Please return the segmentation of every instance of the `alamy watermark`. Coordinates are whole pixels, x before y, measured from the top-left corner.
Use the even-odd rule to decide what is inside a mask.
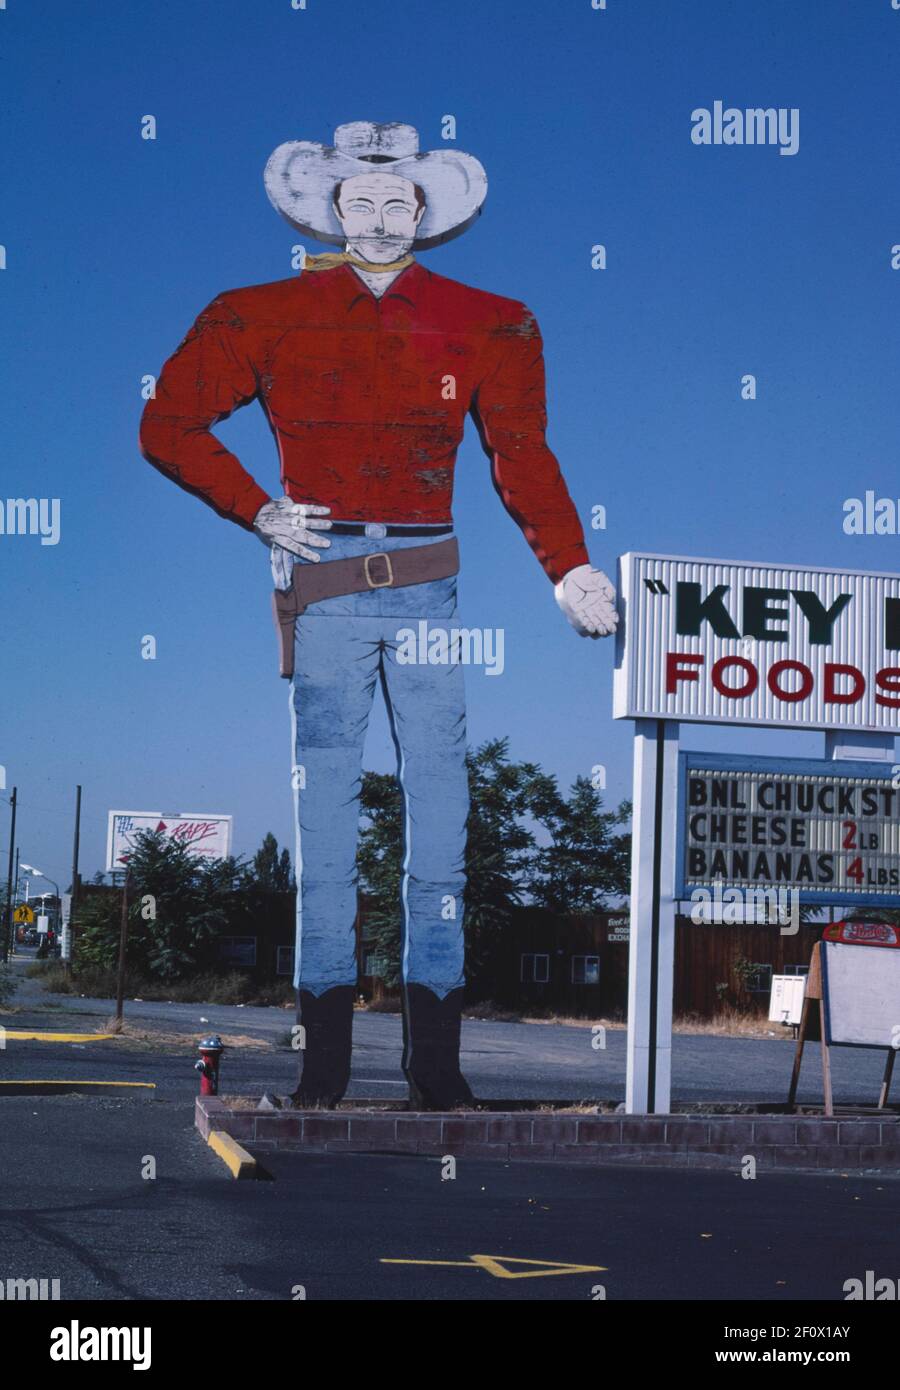
[[[849,535],[897,535],[900,531],[900,499],[889,497],[877,497],[874,490],[867,490],[863,498],[853,497],[847,498],[843,504],[843,532]]]
[[[874,1270],[866,1270],[863,1278],[856,1277],[847,1279],[843,1285],[844,1301],[900,1301],[900,1280],[890,1277],[876,1277]]]
[[[735,925],[743,923],[779,925],[781,936],[798,934],[800,924],[799,889],[755,886],[739,887],[724,887],[717,881],[711,891],[703,886],[693,889],[690,896],[691,907],[690,919],[693,924],[718,924]]]
[[[397,647],[396,658],[398,665],[447,665],[456,664],[484,666],[486,675],[493,676],[502,674],[504,669],[504,630],[500,628],[451,628],[441,625],[430,627],[427,620],[421,619],[415,628],[409,627],[399,629],[396,635]]]
[[[712,109],[697,108],[691,112],[691,140],[696,145],[778,145],[780,155],[795,155],[799,150],[799,108],[726,108],[721,100],[715,100]]]
[[[58,1301],[60,1297],[60,1278],[7,1278],[0,1280],[0,1300],[11,1301]]]
[[[51,1329],[49,1353],[51,1360],[68,1362],[89,1361],[116,1361],[131,1362],[134,1370],[143,1371],[151,1368],[151,1327],[102,1327],[86,1326],[73,1319],[68,1326],[58,1326]]]
[[[42,545],[56,545],[60,538],[60,498],[12,498],[0,502],[0,536],[27,535],[40,535]]]

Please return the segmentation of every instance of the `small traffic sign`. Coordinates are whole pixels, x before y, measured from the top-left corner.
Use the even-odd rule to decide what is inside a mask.
[[[13,916],[14,922],[18,924],[31,924],[34,920],[34,911],[26,904],[20,904],[14,909]]]

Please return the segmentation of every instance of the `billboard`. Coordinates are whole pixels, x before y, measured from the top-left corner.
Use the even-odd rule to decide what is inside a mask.
[[[233,817],[229,815],[190,813],[109,811],[106,872],[125,869],[135,836],[142,831],[159,831],[184,843],[198,856],[213,858],[225,858],[230,852]]]
[[[900,732],[900,574],[883,574],[802,566],[758,564],[630,552],[620,560],[619,586],[624,618],[619,627],[614,685],[614,717],[822,729]]]
[[[697,888],[797,890],[799,903],[900,907],[900,776],[886,763],[775,758],[684,752],[679,754],[679,802],[676,859],[676,897],[687,898]]]

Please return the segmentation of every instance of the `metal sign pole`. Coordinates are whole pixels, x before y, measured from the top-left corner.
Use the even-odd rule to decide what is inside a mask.
[[[671,1095],[671,1052],[674,968],[675,905],[674,894],[677,776],[679,725],[674,721],[637,719],[635,723],[634,750],[634,789],[629,960],[626,1113],[669,1113]]]

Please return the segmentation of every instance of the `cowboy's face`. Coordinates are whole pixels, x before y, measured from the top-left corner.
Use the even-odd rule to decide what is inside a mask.
[[[388,263],[403,256],[412,246],[425,209],[417,200],[415,186],[411,181],[384,173],[354,175],[344,181],[335,202],[335,212],[345,234],[348,250],[366,260],[378,263]]]

